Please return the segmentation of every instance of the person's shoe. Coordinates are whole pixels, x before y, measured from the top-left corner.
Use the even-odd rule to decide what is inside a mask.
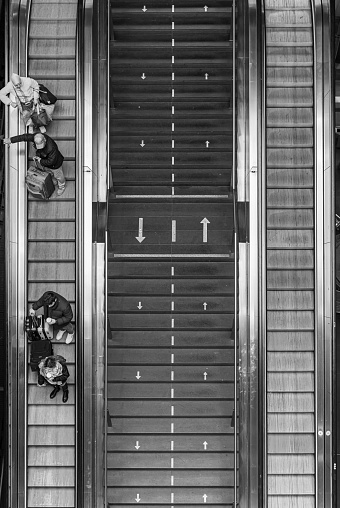
[[[46,383],[41,384],[37,383],[37,386],[40,387],[46,387]]]
[[[46,131],[46,130],[45,126],[40,126],[39,128],[41,133],[45,133]]]
[[[69,344],[73,341],[74,337],[74,333],[70,334],[69,332],[66,338],[66,344]]]
[[[62,195],[64,193],[66,186],[66,185],[62,187],[60,187],[58,188],[57,193],[58,196]]]
[[[55,398],[55,397],[60,390],[60,387],[59,386],[55,386],[55,387],[51,393],[50,396],[51,399]]]
[[[62,399],[63,403],[66,403],[68,400],[69,391],[68,390],[64,390],[66,391],[63,391],[63,395]]]
[[[65,330],[59,330],[55,338],[58,341],[62,338],[65,332]]]

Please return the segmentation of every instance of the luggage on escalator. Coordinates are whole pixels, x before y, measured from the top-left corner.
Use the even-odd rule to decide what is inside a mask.
[[[28,341],[30,342],[37,341],[41,340],[41,337],[38,331],[39,322],[38,321],[37,316],[27,316],[25,320],[25,329],[27,336]]]
[[[35,197],[39,199],[48,200],[53,193],[55,189],[52,178],[51,174],[47,172],[41,170],[35,167],[31,166],[27,172],[26,179],[25,179],[28,191]]]
[[[53,339],[53,325],[48,324],[44,316],[45,315],[38,315],[36,316],[30,316],[26,317],[25,324],[25,328],[27,335],[29,341],[44,340],[48,339],[51,340]]]
[[[53,355],[53,351],[52,344],[50,340],[41,340],[39,341],[35,341],[31,343],[30,358],[30,365],[32,371],[37,371],[40,361],[49,356]]]

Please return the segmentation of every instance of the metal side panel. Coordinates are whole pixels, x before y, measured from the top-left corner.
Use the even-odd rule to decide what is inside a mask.
[[[67,190],[60,198],[54,193],[48,202],[38,201],[27,195],[24,179],[32,154],[24,143],[12,145],[8,152],[7,204],[11,225],[8,229],[7,242],[11,253],[7,261],[9,306],[9,332],[11,347],[10,376],[11,382],[11,507],[29,508],[37,506],[75,507],[76,503],[75,489],[76,479],[76,364],[75,344],[65,345],[65,337],[59,342],[53,341],[54,354],[61,354],[66,357],[71,375],[69,386],[69,400],[67,404],[61,403],[61,395],[51,400],[48,388],[38,388],[36,374],[32,373],[28,364],[30,347],[23,332],[24,318],[31,303],[39,298],[45,290],[51,289],[61,293],[70,301],[73,309],[76,297],[76,217],[75,213],[76,187],[75,73],[76,45],[77,1],[70,0],[65,11],[66,3],[56,0],[47,7],[37,0],[29,2],[12,3],[10,25],[12,30],[9,73],[18,71],[21,76],[29,76],[45,84],[56,94],[59,100],[56,104],[53,123],[48,126],[47,131],[56,141],[61,151],[66,157],[64,166],[67,183]],[[11,111],[7,135],[12,136],[23,132],[23,126],[17,115],[17,111]]]

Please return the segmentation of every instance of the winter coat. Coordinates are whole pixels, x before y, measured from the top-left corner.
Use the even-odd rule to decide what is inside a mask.
[[[55,141],[51,138],[48,135],[44,134],[46,141],[45,147],[41,149],[37,149],[34,142],[34,134],[23,134],[21,135],[10,137],[11,143],[24,142],[32,142],[34,147],[36,151],[36,156],[41,158],[40,162],[41,166],[51,169],[57,169],[62,166],[64,159],[63,155],[61,154]]]
[[[46,293],[44,293],[40,299],[36,302],[32,304],[32,309],[36,310],[44,306],[44,313],[45,317],[49,317],[56,320],[56,325],[61,327],[70,323],[73,318],[73,314],[72,309],[68,301],[62,296],[52,291],[48,291],[48,293],[52,293],[58,300],[56,306],[52,308],[47,306],[44,300]]]
[[[39,86],[37,82],[33,79],[28,77],[20,77],[21,83],[21,89],[16,91],[13,84],[10,80],[0,91],[0,100],[6,105],[10,104],[11,100],[16,103],[20,106],[21,102],[24,103],[33,100],[37,102],[39,99]],[[11,98],[7,97],[10,93]]]
[[[57,365],[62,367],[62,372],[60,375],[53,378],[47,377],[45,374],[43,365],[46,358],[39,363],[38,379],[38,383],[41,385],[46,380],[49,384],[62,386],[63,385],[67,382],[67,380],[70,375],[67,367],[65,363],[61,363],[57,362]]]

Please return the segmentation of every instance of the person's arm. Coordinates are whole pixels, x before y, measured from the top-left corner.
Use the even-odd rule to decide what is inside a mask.
[[[12,102],[10,98],[8,96],[12,91],[12,86],[10,82],[8,84],[0,90],[0,100],[6,105],[10,105]]]
[[[40,159],[40,164],[45,167],[53,167],[57,161],[58,159],[58,150],[56,146],[53,143],[52,148],[48,154],[47,157],[43,158]]]
[[[37,81],[32,78],[30,78],[31,80],[31,85],[34,91],[33,95],[34,101],[35,104],[39,102],[39,83],[38,85]]]
[[[54,381],[60,381],[62,384],[66,382],[68,377],[70,376],[67,366],[64,363],[62,366],[62,373],[61,375],[54,378]]]
[[[32,302],[32,306],[33,310],[37,310],[38,309],[44,305],[44,298],[46,293],[44,293],[41,298],[37,301],[33,303]]]
[[[68,305],[63,313],[63,316],[61,317],[56,320],[56,323],[58,326],[67,324],[72,321],[73,315],[72,309],[69,303]]]
[[[11,137],[10,139],[11,143],[15,143],[23,141],[24,142],[34,142],[34,134],[29,134],[25,133],[20,135]]]

